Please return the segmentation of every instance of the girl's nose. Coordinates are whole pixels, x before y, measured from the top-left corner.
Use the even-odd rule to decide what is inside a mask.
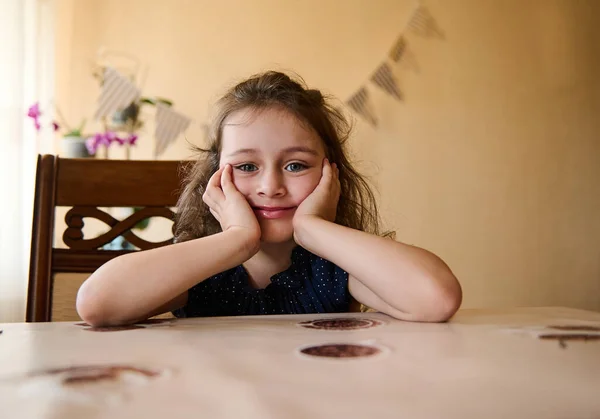
[[[268,197],[280,197],[286,195],[286,190],[282,174],[275,170],[268,170],[263,172],[258,182],[258,189],[257,191],[259,196]]]

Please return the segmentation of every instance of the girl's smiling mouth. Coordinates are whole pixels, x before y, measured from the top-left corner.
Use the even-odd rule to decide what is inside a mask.
[[[295,211],[296,207],[276,207],[258,206],[252,207],[252,208],[256,215],[262,218],[269,219],[276,219],[285,217],[292,214]]]

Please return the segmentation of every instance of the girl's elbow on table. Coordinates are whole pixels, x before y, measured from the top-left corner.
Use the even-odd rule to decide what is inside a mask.
[[[439,282],[432,292],[432,295],[422,314],[423,318],[422,321],[435,322],[447,322],[458,310],[462,302],[462,289],[456,277],[450,272],[447,272],[448,277],[443,282]]]
[[[462,302],[462,290],[458,281],[451,272],[448,277],[443,281],[431,281],[431,286],[426,294],[419,298],[420,302],[407,311],[397,309],[394,307],[389,307],[387,314],[400,319],[418,322],[429,322],[433,323],[445,322],[452,318],[459,308]]]
[[[92,326],[101,326],[116,325],[123,322],[117,322],[108,315],[112,311],[109,306],[108,296],[105,296],[106,290],[98,289],[98,284],[93,281],[93,279],[99,279],[90,277],[82,285],[79,289],[76,298],[76,309],[81,319]],[[104,267],[100,267],[92,276],[96,275]]]
[[[85,283],[78,291],[76,301],[76,310],[81,319],[92,326],[102,326],[105,322],[101,314],[100,305],[96,299],[87,291]]]

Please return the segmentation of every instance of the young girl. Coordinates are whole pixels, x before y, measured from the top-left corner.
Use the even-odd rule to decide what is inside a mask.
[[[353,168],[346,156],[344,146],[349,134],[349,127],[342,114],[328,104],[318,90],[310,90],[281,72],[269,72],[253,77],[235,86],[218,103],[218,111],[210,133],[210,146],[191,171],[179,202],[174,245],[128,254],[114,259],[102,266],[80,288],[77,298],[77,311],[84,320],[93,325],[116,325],[135,322],[170,310],[178,317],[269,314],[348,312],[359,303],[400,319],[415,321],[445,321],[453,315],[461,303],[461,288],[456,278],[442,260],[428,251],[398,242],[380,234],[377,208],[370,187]]]

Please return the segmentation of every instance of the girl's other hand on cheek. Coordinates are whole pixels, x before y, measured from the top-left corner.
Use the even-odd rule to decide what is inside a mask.
[[[221,168],[213,174],[207,185],[205,193],[203,195],[203,200],[208,206],[212,214],[220,224],[223,232],[231,230],[237,230],[245,235],[245,238],[251,241],[251,245],[258,247],[260,243],[261,231],[258,221],[248,202],[235,186],[232,179],[232,167],[228,164]]]
[[[299,224],[305,219],[310,218],[319,218],[327,221],[334,222],[336,217],[337,207],[340,195],[341,188],[339,178],[339,170],[334,162],[332,165],[327,159],[323,159],[322,174],[320,181],[314,190],[298,207],[294,215],[293,222],[295,231],[299,228]]]

